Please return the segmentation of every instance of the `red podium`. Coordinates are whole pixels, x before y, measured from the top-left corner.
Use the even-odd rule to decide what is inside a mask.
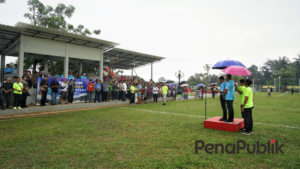
[[[204,127],[207,128],[221,130],[233,132],[237,132],[238,131],[242,128],[244,127],[244,120],[242,119],[234,118],[234,122],[232,123],[224,123],[224,121],[220,121],[218,120],[222,117],[214,117],[209,119],[208,119],[204,121]]]

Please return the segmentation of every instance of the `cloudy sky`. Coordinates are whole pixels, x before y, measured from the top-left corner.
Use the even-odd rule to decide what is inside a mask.
[[[268,59],[276,59],[280,56],[285,56],[293,58],[300,54],[300,0],[294,0],[175,0],[87,0],[83,1],[79,0],[40,0],[46,5],[56,6],[59,3],[70,4],[76,7],[76,11],[72,18],[69,22],[75,25],[82,24],[91,30],[96,29],[101,29],[101,34],[94,37],[120,43],[120,48],[166,57],[162,62],[154,64],[154,81],[162,76],[175,80],[175,72],[180,70],[185,73],[185,79],[197,72],[197,73],[204,72],[203,66],[206,64],[214,65],[219,60],[231,59],[240,61],[249,67],[253,64],[260,66]],[[0,24],[13,25],[19,21],[29,23],[29,21],[22,16],[28,11],[26,0],[6,0],[6,3],[0,5]],[[150,65],[136,70],[138,75],[147,79],[150,79]],[[220,70],[212,70],[211,73],[219,74]],[[128,70],[125,74],[131,74]]]

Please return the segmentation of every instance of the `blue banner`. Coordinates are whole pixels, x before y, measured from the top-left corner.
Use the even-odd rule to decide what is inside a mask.
[[[75,88],[74,97],[73,103],[83,102],[84,100],[84,98],[81,102],[80,98],[82,97],[85,97],[87,94],[87,84],[89,83],[89,79],[75,79]],[[37,83],[37,105],[40,105],[42,94],[40,86],[40,84],[43,79],[44,78],[39,77]],[[54,80],[54,78],[49,78],[47,79],[48,83],[48,88],[47,99],[46,103],[52,102],[52,90],[50,86],[51,82],[55,81]],[[60,103],[61,93],[61,88],[59,88],[56,100],[59,104]],[[59,78],[58,77],[57,82],[61,85],[63,78]],[[69,83],[69,78],[65,78],[67,83],[68,81]],[[96,80],[93,80],[93,84],[95,81]]]

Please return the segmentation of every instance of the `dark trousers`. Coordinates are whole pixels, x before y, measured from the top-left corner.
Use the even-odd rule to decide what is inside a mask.
[[[68,101],[69,103],[73,103],[74,93],[75,92],[68,92]]]
[[[107,101],[107,99],[108,91],[105,91],[103,92],[102,101]]]
[[[119,91],[118,98],[119,99],[123,99],[123,91]]]
[[[9,108],[11,96],[11,93],[7,93],[9,94],[3,94],[2,97],[1,108],[4,109],[4,104],[6,99],[6,108]]]
[[[6,99],[6,108],[9,108],[10,99],[11,97],[11,93],[5,94],[3,92],[2,97],[1,108],[4,109],[4,104]]]
[[[223,113],[223,118],[226,119],[227,119],[227,112],[226,108],[225,99],[224,100],[223,95],[220,95],[220,101]]]
[[[234,117],[233,102],[233,100],[226,100],[227,107],[228,111],[228,121],[233,121]]]
[[[135,103],[135,93],[131,93],[130,98],[130,103],[133,103],[131,104]]]
[[[244,114],[245,120],[244,120],[246,132],[248,132],[252,131],[253,127],[252,111],[253,107],[251,108],[244,108]]]
[[[46,101],[47,93],[47,91],[42,91],[41,105],[41,106],[45,105]]]
[[[158,94],[153,94],[154,102],[157,102]]]
[[[22,94],[14,94],[14,102],[13,107],[19,107],[20,106],[21,98]]]
[[[294,91],[292,89],[291,93],[293,96]]]
[[[26,107],[27,93],[22,93],[21,100],[21,107],[24,108]]]
[[[126,101],[125,94],[126,96],[126,92],[122,91],[122,101]]]
[[[241,111],[242,118],[244,119],[244,113]],[[241,107],[242,109],[242,104]]]
[[[96,91],[95,92],[95,98],[94,102],[96,103],[96,101],[101,102],[101,97],[100,96],[101,90],[100,92]]]
[[[90,103],[92,98],[92,93],[94,92],[91,91],[87,91],[87,96],[85,97],[85,101],[86,103],[88,98]]]
[[[112,91],[113,97],[112,101],[113,100],[117,100],[118,98],[118,91]]]

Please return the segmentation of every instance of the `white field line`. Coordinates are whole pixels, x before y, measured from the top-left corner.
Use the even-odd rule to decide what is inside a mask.
[[[289,93],[284,93],[277,96],[281,96],[287,94]]]
[[[180,116],[195,117],[206,117],[204,116],[190,115],[184,114],[180,114],[168,112],[156,111],[147,110],[139,109],[130,108],[118,107],[121,109],[125,109],[132,110],[141,111],[154,113],[167,114],[175,115]],[[265,125],[271,126],[282,127],[296,129],[300,129],[300,127],[290,126],[285,125],[281,125],[266,123],[254,122],[254,124]],[[208,117],[206,118],[212,118],[210,117],[206,116]]]

